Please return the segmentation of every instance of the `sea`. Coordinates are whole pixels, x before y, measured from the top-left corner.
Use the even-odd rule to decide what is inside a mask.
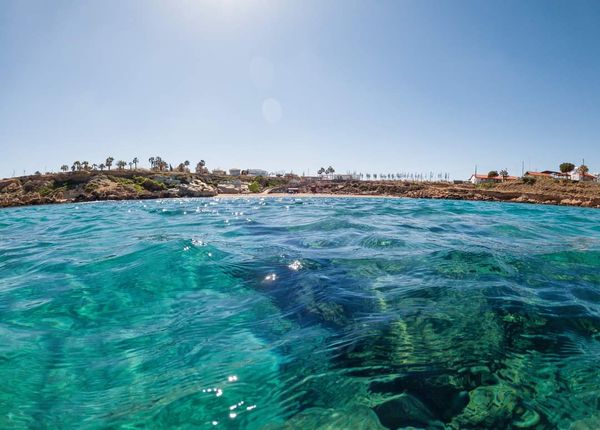
[[[82,203],[0,209],[0,429],[414,429],[600,429],[600,210],[526,204],[381,198],[242,197]]]

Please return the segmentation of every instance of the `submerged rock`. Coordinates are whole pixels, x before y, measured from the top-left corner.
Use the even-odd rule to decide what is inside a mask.
[[[600,426],[600,416],[596,415],[591,417],[575,421],[570,425],[569,430],[597,430]]]
[[[382,424],[388,428],[392,429],[403,428],[407,426],[425,426],[429,427],[435,418],[432,412],[417,398],[409,394],[404,393],[395,398],[375,407],[374,409]]]
[[[273,424],[265,426],[263,430],[303,430],[308,429],[331,430],[385,430],[372,410],[363,406],[353,406],[355,407],[344,409],[328,409],[316,407],[304,410],[291,418],[283,424]]]
[[[489,386],[483,386],[476,388],[469,393],[469,401],[463,412],[452,420],[452,424],[453,428],[494,428],[506,426],[511,419],[518,400],[515,390],[508,386],[501,384]]]

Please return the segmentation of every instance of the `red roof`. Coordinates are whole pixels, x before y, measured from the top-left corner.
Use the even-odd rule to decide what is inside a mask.
[[[551,177],[551,175],[547,173],[537,172],[527,172],[526,171],[525,176],[536,176]]]
[[[518,180],[519,178],[515,176],[508,176],[505,178],[501,177],[503,176],[490,177],[487,175],[478,174],[474,174],[470,177],[474,177],[478,179],[483,179],[502,180]]]

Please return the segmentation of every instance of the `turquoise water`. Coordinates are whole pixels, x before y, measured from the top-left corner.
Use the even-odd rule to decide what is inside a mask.
[[[114,202],[20,208],[0,210],[0,428],[81,429],[201,428],[234,429],[305,429],[465,428],[600,429],[600,210],[492,203],[380,199],[245,199],[241,198]]]

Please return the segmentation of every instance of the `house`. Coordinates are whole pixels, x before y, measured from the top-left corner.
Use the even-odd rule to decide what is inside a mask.
[[[473,184],[478,185],[484,183],[498,183],[508,181],[515,181],[520,178],[513,176],[500,177],[502,176],[490,177],[488,175],[478,174],[473,174],[469,180]]]
[[[542,172],[528,171],[526,172],[525,172],[524,176],[526,176],[538,178],[552,178],[552,176],[550,174]]]
[[[589,173],[580,173],[576,171],[573,171],[570,176],[573,181],[586,182],[590,182],[599,180],[597,176]]]
[[[231,168],[233,169],[229,169],[229,175],[232,176],[240,176],[241,172],[241,169],[237,168]]]
[[[213,169],[212,172],[213,175],[225,176],[227,174],[225,170],[219,169]]]
[[[472,174],[469,180],[472,184],[477,185],[484,183],[491,183],[496,182],[496,178],[491,178],[486,175],[480,174]]]
[[[549,176],[555,179],[570,179],[571,177],[571,173],[565,173],[547,170],[540,172],[541,173]]]

